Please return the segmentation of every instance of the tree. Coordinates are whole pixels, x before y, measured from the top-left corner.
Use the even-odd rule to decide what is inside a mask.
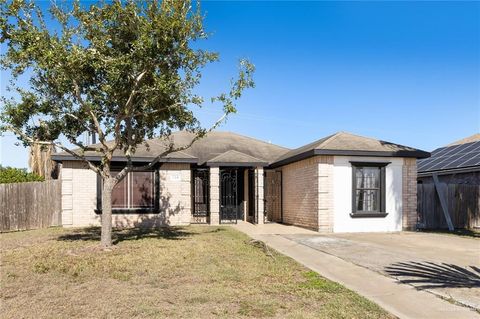
[[[57,177],[58,165],[51,159],[51,155],[56,151],[52,145],[41,145],[34,143],[30,147],[28,163],[30,168],[31,172],[48,180],[52,179]]]
[[[196,42],[209,38],[203,27],[203,19],[199,2],[193,4],[186,0],[112,1],[86,7],[78,1],[60,7],[52,3],[49,10],[52,20],[60,26],[54,29],[49,28],[43,13],[34,3],[23,0],[0,0],[1,43],[7,47],[1,58],[0,66],[11,71],[14,81],[23,74],[30,74],[30,89],[21,88],[12,81],[10,88],[17,92],[18,98],[3,98],[4,109],[1,115],[1,129],[13,131],[26,146],[34,144],[56,147],[83,161],[103,179],[102,187],[101,246],[111,247],[112,216],[111,197],[112,189],[128,172],[150,168],[169,153],[185,149],[218,125],[230,114],[236,112],[235,104],[245,89],[255,86],[252,77],[254,66],[244,59],[240,61],[238,78],[231,81],[230,91],[210,98],[211,104],[223,107],[223,115],[211,128],[203,127],[193,112],[204,105],[206,99],[195,92],[205,66],[220,59],[218,53],[196,48]],[[139,145],[154,137],[166,141],[174,130],[184,130],[194,133],[192,141],[186,145],[179,146],[167,141],[166,150],[144,167],[133,166],[131,158]],[[113,177],[110,170],[112,157],[115,151],[125,155],[127,165]],[[86,145],[78,138],[85,132],[95,133],[98,138],[99,144]],[[95,152],[102,159],[97,162],[87,160],[85,152]],[[76,146],[77,150],[70,150],[61,140],[67,140]]]

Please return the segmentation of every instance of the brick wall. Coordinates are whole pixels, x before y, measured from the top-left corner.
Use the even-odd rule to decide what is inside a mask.
[[[60,173],[61,181],[61,218],[63,226],[68,226],[73,224],[73,170],[75,162],[64,162],[61,167],[61,175]]]
[[[323,232],[334,232],[335,208],[334,195],[341,196],[341,204],[351,208],[351,198],[344,194],[351,194],[351,183],[345,189],[343,180],[341,190],[334,194],[334,156],[317,156],[281,167],[282,177],[283,222],[309,228]],[[398,212],[398,217],[402,216],[402,229],[414,229],[417,221],[417,202],[416,159],[405,158],[398,161],[398,176],[392,170],[392,175],[398,183],[392,183],[398,186],[398,193],[402,192],[402,203],[393,203],[394,206],[402,207]],[[391,230],[390,224],[378,225],[379,220],[365,219],[354,220],[347,216],[350,208],[341,211],[348,217],[341,222],[351,223],[351,228],[341,227],[343,229],[352,229],[352,231],[358,231],[353,224],[364,224],[366,228],[360,231],[383,231]],[[349,167],[348,176],[352,175]],[[394,210],[390,210],[392,216]],[[390,200],[397,198],[393,196]],[[400,185],[400,177],[402,180]]]
[[[209,174],[210,172],[210,181],[209,179],[210,191],[209,195],[210,197],[210,225],[219,225],[220,198],[220,172],[218,167],[210,167]]]
[[[190,223],[191,217],[191,186],[190,182],[191,176],[189,164],[183,164],[167,163],[162,165],[159,171],[160,183],[160,214],[113,214],[113,223],[114,227],[158,226],[163,225],[185,225]],[[100,215],[95,214],[97,193],[97,188],[96,183],[97,177],[95,173],[87,168],[82,162],[76,161],[64,161],[62,167],[62,224],[67,227],[74,227],[94,225],[100,225]]]
[[[404,158],[404,163],[402,173],[402,199],[403,203],[402,208],[402,226],[403,230],[411,230],[415,229],[417,221],[417,175],[416,158]]]
[[[282,172],[282,193],[283,215],[283,222],[308,228],[323,232],[333,232],[333,156],[316,156],[307,159],[286,165],[281,168]]]
[[[255,190],[255,200],[256,198],[255,207],[257,219],[257,224],[264,224],[264,214],[265,210],[264,203],[264,169],[261,167],[257,167],[255,170],[255,184],[256,186],[254,192]]]
[[[63,161],[61,176],[62,180],[62,224],[65,226],[70,226],[74,227],[78,226],[95,225],[100,224],[100,217],[93,212],[96,208],[96,174],[86,166],[83,162],[75,161]]]
[[[333,172],[334,156],[317,156],[316,158],[318,165],[318,227],[318,231],[323,232],[333,232],[334,215]]]
[[[167,163],[162,165],[159,171],[160,181],[160,208],[161,216],[165,216],[164,224],[173,225],[186,225],[191,223],[191,173],[189,164],[183,164]]]

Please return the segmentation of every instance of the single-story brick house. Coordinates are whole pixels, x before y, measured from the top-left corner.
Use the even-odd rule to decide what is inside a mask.
[[[417,149],[343,132],[334,134],[293,150],[234,133],[214,131],[196,142],[189,148],[183,151],[169,154],[151,171],[131,173],[116,186],[112,195],[114,226],[123,227],[136,226],[187,225],[193,223],[208,223],[214,225],[242,220],[259,224],[270,221],[296,225],[324,232],[397,231],[414,228],[417,221],[416,206],[416,159],[429,157],[429,153]],[[62,183],[62,222],[65,227],[99,225],[101,209],[101,179],[82,162],[65,153],[56,153],[52,159],[62,163],[61,177]],[[149,140],[149,147],[138,147],[133,162],[139,165],[147,163],[165,148],[165,144],[155,140]],[[172,133],[171,139],[177,146],[186,145],[191,141],[192,135],[186,132]],[[114,167],[120,168],[125,165],[125,158],[116,154],[113,158]],[[93,161],[98,160],[93,154],[87,158]]]

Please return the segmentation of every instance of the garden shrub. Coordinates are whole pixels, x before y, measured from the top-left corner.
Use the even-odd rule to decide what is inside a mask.
[[[0,184],[9,183],[31,182],[36,181],[44,181],[44,178],[36,174],[28,172],[26,169],[22,169],[10,167],[4,167],[0,166]]]

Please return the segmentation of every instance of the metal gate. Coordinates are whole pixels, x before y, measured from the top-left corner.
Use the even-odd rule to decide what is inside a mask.
[[[220,172],[220,223],[237,223],[237,219],[239,215],[238,194],[238,173],[236,169],[222,169]]]
[[[208,169],[194,169],[193,172],[193,210],[192,223],[208,223],[209,211],[209,173]]]

